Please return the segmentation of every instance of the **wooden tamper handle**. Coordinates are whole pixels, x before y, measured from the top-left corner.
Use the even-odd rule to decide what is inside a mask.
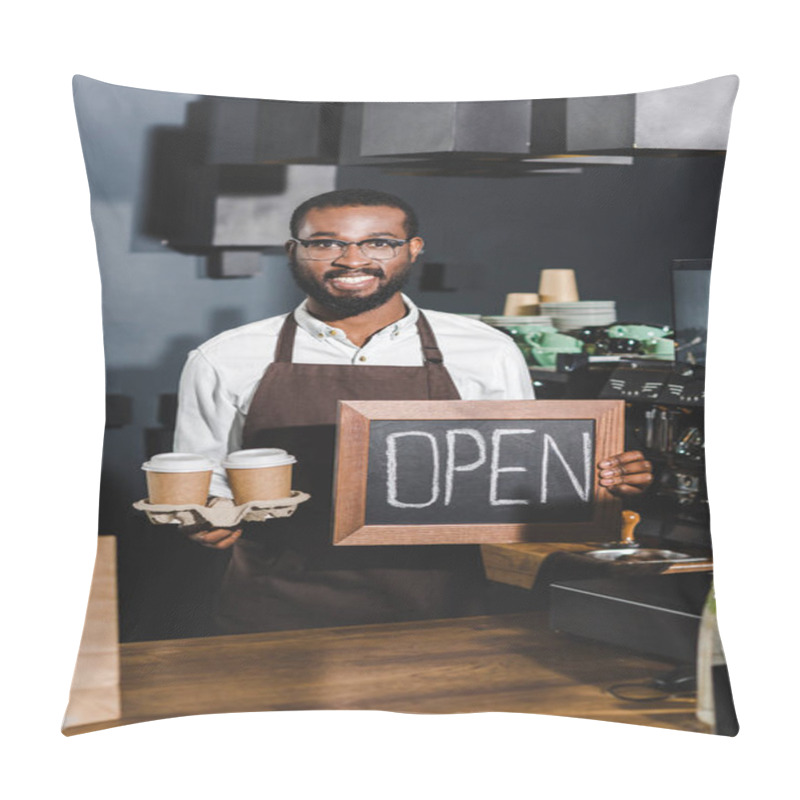
[[[637,512],[629,510],[623,510],[621,513],[622,519],[621,542],[629,546],[635,545],[634,531],[641,518]]]

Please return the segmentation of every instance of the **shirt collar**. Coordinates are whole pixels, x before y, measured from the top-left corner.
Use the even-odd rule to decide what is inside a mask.
[[[313,316],[307,309],[307,298],[293,312],[297,325],[315,338],[321,338],[328,335],[331,330],[337,329]],[[419,317],[419,310],[415,303],[404,294],[400,294],[408,312],[403,318],[381,330],[374,336],[379,337],[385,335],[397,335],[410,327],[415,326]]]

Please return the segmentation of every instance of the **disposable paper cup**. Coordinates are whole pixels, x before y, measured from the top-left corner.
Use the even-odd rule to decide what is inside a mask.
[[[519,315],[532,315],[538,313],[540,300],[538,294],[534,293],[511,293],[506,295],[504,311],[504,315],[508,316]]]
[[[166,453],[155,455],[141,466],[146,473],[149,503],[156,505],[182,505],[189,504],[206,505],[213,469],[213,462],[204,456],[186,453]]]
[[[539,289],[541,303],[552,302],[574,302],[579,300],[574,269],[545,269],[541,271]]]
[[[237,451],[229,454],[223,464],[227,473],[236,506],[253,501],[273,500],[289,497],[291,493],[292,475],[292,466],[297,460],[284,450],[273,448],[262,448]]]

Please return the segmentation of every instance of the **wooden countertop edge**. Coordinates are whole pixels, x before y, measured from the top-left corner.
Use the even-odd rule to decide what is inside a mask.
[[[486,576],[489,580],[526,589],[532,589],[542,565],[549,557],[558,553],[565,553],[580,556],[587,551],[602,547],[597,543],[543,543],[489,543],[480,545],[483,564]],[[696,572],[713,571],[713,559],[707,558],[702,561],[682,562],[678,561],[666,562],[658,574],[675,574],[683,572]],[[616,564],[597,562],[598,567],[606,567],[634,574],[637,566],[646,566],[652,571],[653,564],[639,564],[635,562]]]
[[[61,732],[65,735],[96,729],[95,726],[106,727],[117,725],[122,715],[120,684],[120,652],[117,615],[116,538],[112,536],[99,536],[95,563],[84,625],[66,711],[63,720]]]
[[[628,720],[623,717],[624,711],[603,715],[591,714],[551,714],[521,710],[440,711],[423,711],[411,709],[402,709],[382,708],[375,706],[337,708],[328,706],[317,708],[262,709],[244,712],[234,712],[224,711],[194,714],[178,714],[152,715],[101,721],[73,726],[62,730],[63,735],[70,736],[144,723],[170,719],[187,719],[198,716],[215,716],[234,713],[239,714],[265,714],[288,713],[308,711],[367,712],[380,712],[390,714],[412,714],[420,716],[441,716],[486,714],[491,713],[535,715],[541,717],[558,717],[568,719],[585,719],[597,722],[632,725],[642,728],[642,722]],[[713,733],[709,726],[697,719],[688,727],[685,723],[679,727],[655,720],[647,726],[668,730],[709,734]],[[686,713],[684,709],[661,709],[654,713],[664,717],[677,716],[683,717]]]

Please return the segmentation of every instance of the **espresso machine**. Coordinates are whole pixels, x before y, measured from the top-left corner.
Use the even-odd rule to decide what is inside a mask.
[[[709,520],[705,473],[704,430],[704,392],[705,370],[703,366],[675,362],[665,363],[643,360],[634,360],[617,366],[609,375],[598,396],[602,399],[623,399],[626,403],[626,449],[640,449],[653,464],[655,484],[644,501],[648,506],[643,517],[650,522],[646,534],[673,542],[703,545],[709,544]]]

